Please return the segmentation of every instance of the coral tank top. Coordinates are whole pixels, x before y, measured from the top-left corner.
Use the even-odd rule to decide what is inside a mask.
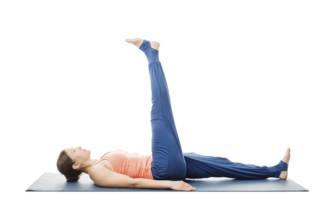
[[[108,160],[111,165],[113,169],[113,171],[126,175],[132,178],[142,178],[153,179],[152,173],[151,170],[152,156],[145,156],[140,154],[134,153],[127,153],[126,151],[120,150],[116,150],[106,153],[103,157],[102,155],[101,160]]]

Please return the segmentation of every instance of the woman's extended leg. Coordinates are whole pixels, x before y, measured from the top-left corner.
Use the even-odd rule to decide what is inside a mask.
[[[137,38],[135,39],[127,39],[126,41],[133,44],[143,51],[148,59],[152,93],[152,107],[151,114],[152,136],[152,172],[154,179],[183,180],[186,175],[186,165],[182,151],[172,111],[168,87],[162,66],[159,60],[158,52],[159,44],[153,41],[151,42]]]
[[[264,179],[270,177],[276,177],[282,179],[286,179],[288,175],[287,170],[290,157],[290,149],[288,148],[282,160],[275,166],[270,167],[264,166],[259,166],[232,162],[226,158],[218,157],[206,156],[190,153],[184,154],[187,166],[187,178],[196,178],[219,177],[226,177],[240,179]]]

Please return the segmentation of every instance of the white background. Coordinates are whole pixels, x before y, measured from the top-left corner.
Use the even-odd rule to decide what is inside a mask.
[[[328,64],[329,38],[328,28],[329,8],[326,1],[178,1],[137,1],[131,0],[109,1],[0,1],[0,77],[1,215],[1,219],[18,219],[22,214],[25,219],[105,219],[143,218],[166,219],[194,217],[199,218],[239,218],[268,219],[310,217],[325,219],[328,214],[324,204],[328,202],[328,170],[326,149],[329,144]],[[289,177],[310,190],[310,193],[27,193],[23,191],[45,172],[57,172],[55,164],[60,150],[67,147],[81,146],[92,150],[92,157],[98,158],[108,150],[119,149],[146,154],[150,154],[150,116],[151,98],[146,57],[138,50],[123,41],[127,37],[139,37],[161,41],[160,56],[170,89],[171,99],[177,127],[184,151],[204,154],[224,156],[234,161],[264,165],[274,165],[280,160],[289,145],[292,149],[292,154]]]

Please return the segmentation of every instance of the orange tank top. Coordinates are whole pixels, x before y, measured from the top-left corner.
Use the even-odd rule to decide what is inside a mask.
[[[128,153],[122,150],[116,150],[106,153],[103,157],[102,155],[101,160],[108,160],[111,165],[113,169],[113,171],[126,175],[133,178],[142,178],[153,179],[151,168],[152,156],[145,156],[140,154],[134,153]]]

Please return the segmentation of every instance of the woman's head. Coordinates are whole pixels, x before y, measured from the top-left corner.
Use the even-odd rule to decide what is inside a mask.
[[[79,180],[79,177],[82,172],[81,169],[83,168],[84,162],[85,162],[90,159],[90,151],[85,150],[80,147],[75,147],[77,148],[70,148],[62,150],[59,155],[57,162],[57,167],[60,173],[62,173],[66,178],[68,182],[75,182]]]

